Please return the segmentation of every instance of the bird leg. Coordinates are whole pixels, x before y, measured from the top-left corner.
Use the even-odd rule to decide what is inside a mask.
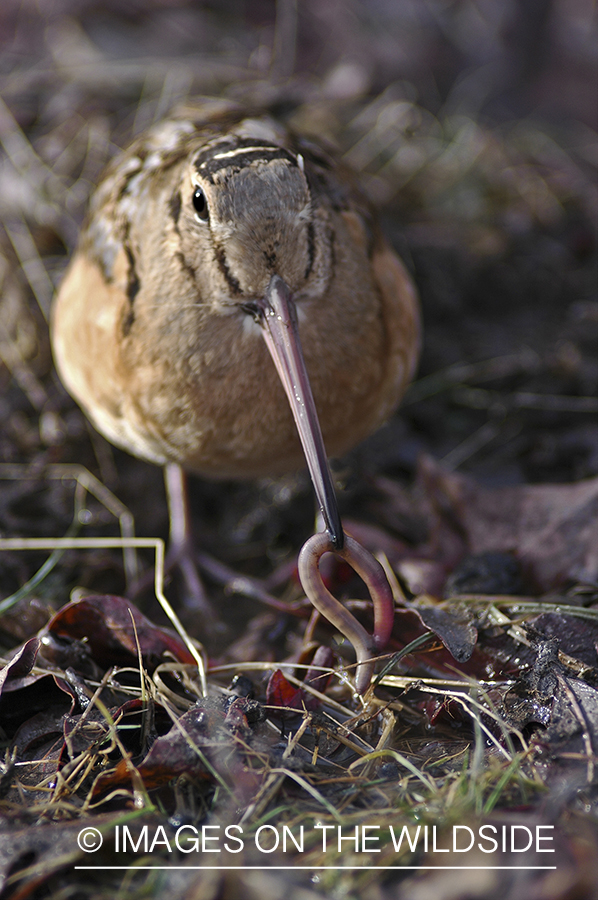
[[[166,559],[166,568],[178,566],[184,581],[187,592],[186,606],[194,612],[198,612],[207,620],[213,618],[213,611],[210,606],[193,558],[193,547],[187,489],[187,476],[179,464],[170,463],[165,466],[164,473],[169,512],[170,537],[168,553]]]

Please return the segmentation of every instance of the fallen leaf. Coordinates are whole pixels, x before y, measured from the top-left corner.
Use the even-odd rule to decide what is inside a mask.
[[[35,637],[27,641],[17,652],[9,662],[0,672],[0,694],[6,682],[11,680],[20,679],[29,675],[34,665],[41,641]]]
[[[290,709],[303,710],[306,702],[306,696],[304,691],[288,681],[280,669],[276,669],[272,674],[268,682],[266,690],[266,702],[269,707],[280,707],[286,709]]]
[[[190,777],[211,778],[204,762],[196,748],[203,748],[209,740],[209,716],[203,708],[193,708],[183,715],[168,733],[156,739],[142,762],[135,767],[148,790],[159,787],[178,775],[185,774]],[[100,776],[94,786],[93,795],[98,796],[121,785],[131,783],[131,768],[129,760],[123,758],[114,769]]]
[[[167,652],[182,663],[193,664],[194,659],[180,637],[154,624],[141,613],[130,600],[112,595],[93,595],[70,603],[61,608],[47,625],[47,630],[58,635],[78,639],[85,639],[96,662],[106,667],[114,665],[129,665],[137,660],[137,640],[146,666],[151,669],[162,660]]]
[[[495,489],[486,488],[470,477],[447,471],[430,458],[425,458],[421,465],[420,478],[426,485],[428,496],[432,498],[436,515],[463,537],[470,553],[479,554],[489,551],[511,552],[520,560],[526,574],[540,591],[546,591],[567,582],[594,583],[598,578],[598,477],[571,484],[550,484],[520,485]]]
[[[583,619],[557,612],[548,612],[540,615],[530,620],[528,624],[546,638],[556,638],[560,650],[588,666],[594,667],[598,666],[598,621]]]
[[[465,610],[447,610],[437,606],[418,603],[412,607],[424,625],[436,635],[457,661],[464,662],[470,659],[477,641],[478,633],[473,621],[473,617]]]

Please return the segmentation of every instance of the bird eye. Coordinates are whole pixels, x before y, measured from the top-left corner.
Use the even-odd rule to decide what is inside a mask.
[[[193,196],[192,200],[196,215],[199,220],[206,221],[209,217],[208,203],[204,193],[199,187],[196,187]]]

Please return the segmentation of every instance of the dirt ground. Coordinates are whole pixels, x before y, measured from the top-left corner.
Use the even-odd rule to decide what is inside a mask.
[[[85,497],[83,516],[73,516],[74,484],[56,465],[83,465],[132,512],[137,536],[168,538],[168,524],[162,472],[112,447],[92,429],[53,371],[47,323],[51,300],[77,239],[89,195],[115,149],[191,97],[221,95],[269,109],[300,131],[327,141],[359,173],[365,192],[379,208],[386,233],[412,273],[420,294],[424,328],[420,370],[391,422],[333,466],[345,524],[372,552],[384,554],[406,600],[391,649],[398,652],[428,628],[444,648],[397,661],[393,675],[429,686],[452,678],[495,679],[501,700],[484,698],[484,716],[497,714],[503,723],[481,748],[479,726],[457,716],[447,693],[432,698],[390,683],[379,688],[386,703],[404,705],[392,748],[421,772],[436,772],[442,803],[390,786],[382,801],[361,786],[354,796],[320,789],[348,824],[399,821],[421,802],[425,822],[551,823],[560,834],[558,873],[422,872],[316,873],[317,853],[294,872],[164,873],[132,882],[139,896],[227,898],[287,895],[300,900],[318,896],[455,900],[588,898],[598,896],[595,763],[598,752],[598,563],[596,521],[598,458],[598,324],[596,236],[596,19],[585,0],[395,0],[272,0],[201,2],[182,0],[4,0],[0,10],[0,538],[116,535],[118,530],[109,496]],[[203,642],[213,667],[256,661],[299,661],[308,614],[294,570],[297,553],[314,528],[314,503],[307,473],[246,483],[189,481],[196,554],[214,621],[201,624],[176,570],[167,576],[166,592],[191,636]],[[7,752],[0,786],[0,895],[11,898],[125,896],[126,873],[104,873],[93,886],[72,869],[81,817],[97,814],[111,825],[139,806],[115,775],[111,786],[123,795],[92,812],[84,782],[48,811],[41,800],[57,783],[15,780],[14,763],[49,755],[58,773],[66,756],[49,750],[65,714],[46,686],[31,694],[40,672],[71,672],[95,685],[109,666],[131,665],[134,657],[107,655],[108,639],[92,652],[94,671],[57,656],[14,672],[11,698],[0,700],[0,739]],[[129,587],[118,550],[70,550],[31,583],[49,553],[3,548],[0,562],[0,654],[5,659],[36,635],[78,641],[83,625],[64,612],[59,626],[51,617],[72,598],[125,595]],[[233,806],[214,799],[214,783],[242,775],[234,767],[191,791],[162,761],[161,777],[172,793],[152,796],[150,822],[226,822]],[[297,798],[286,783],[254,821],[287,822],[331,812]],[[462,805],[463,819],[448,816],[458,775],[444,760],[467,749],[483,790]],[[169,624],[152,591],[152,556],[139,554],[145,578],[134,590],[134,603],[152,623]],[[249,671],[260,704],[292,707],[288,685]],[[476,595],[472,614],[440,624],[425,608],[453,615],[443,600]],[[500,755],[499,743],[521,767],[516,785],[499,768],[486,784],[476,765],[490,774]],[[364,598],[364,588],[338,567],[330,575],[341,597]],[[351,656],[321,624],[314,645],[334,648],[336,662]],[[441,866],[436,853],[401,857],[402,864]],[[260,789],[276,764],[261,745],[253,751],[265,764]],[[298,730],[299,713],[282,726],[281,747]],[[239,795],[249,808],[260,790],[244,782]],[[532,615],[534,627],[518,645],[513,635]],[[380,718],[367,738],[376,746],[386,727]],[[244,864],[274,865],[276,858],[246,855]],[[474,624],[479,644],[462,666]],[[47,704],[55,711],[52,725],[38,719]],[[340,684],[330,695],[351,706]],[[169,730],[157,714],[157,741]],[[22,737],[36,715],[35,737]],[[352,864],[340,852],[330,865]],[[514,750],[505,733],[522,736]],[[213,676],[224,689],[230,674]],[[426,746],[438,749],[432,766]]]

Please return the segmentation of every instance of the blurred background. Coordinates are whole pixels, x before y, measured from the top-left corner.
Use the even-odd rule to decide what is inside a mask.
[[[593,0],[0,0],[0,538],[119,535],[116,517],[131,509],[137,535],[168,537],[168,519],[161,469],[119,452],[93,430],[52,369],[47,318],[55,289],[76,243],[86,204],[103,168],[119,148],[178,105],[208,95],[226,96],[268,109],[294,128],[332,145],[357,171],[389,238],[413,274],[422,299],[424,342],[420,370],[397,414],[383,429],[342,460],[333,461],[344,521],[371,552],[384,552],[407,594],[526,594],[538,602],[588,606],[596,602],[595,487],[527,490],[523,485],[576,482],[598,474],[598,303],[596,294],[598,24]],[[447,778],[448,819],[461,809],[492,810],[500,792],[513,814],[566,823],[569,837],[557,832],[559,874],[435,871],[417,890],[371,878],[361,893],[351,873],[326,873],[340,884],[335,897],[592,897],[595,888],[596,794],[587,782],[595,771],[596,698],[590,679],[576,696],[584,707],[583,745],[568,743],[571,711],[555,715],[556,727],[529,756],[536,784],[552,785],[536,801],[511,762],[501,771],[494,751],[483,757],[482,731],[477,730],[471,770],[465,771],[458,741],[470,740],[454,707],[403,698],[392,742],[436,778],[433,755],[465,788]],[[205,640],[212,662],[295,659],[304,649],[307,605],[293,571],[301,543],[313,532],[314,501],[307,473],[255,484],[193,482],[190,489],[197,556],[214,621],[204,634],[176,573],[165,587],[191,635]],[[0,554],[0,657],[31,637],[72,597],[128,590],[120,552],[76,549],[61,556],[12,550]],[[21,808],[4,798],[2,874],[26,866],[30,881],[10,896],[125,896],[140,883],[111,876],[74,886],[71,869],[54,893],[37,880],[42,859],[52,869],[74,849],[74,831],[63,844],[48,842],[40,806],[51,796],[46,779],[36,794],[19,789]],[[573,620],[554,605],[539,627],[588,673],[596,662],[595,608]],[[164,896],[300,896],[282,876],[274,888],[261,871],[193,887],[173,870]],[[68,725],[61,705],[53,714],[38,681],[25,696],[15,691],[13,729],[34,711],[48,724],[26,724],[26,734],[36,760]],[[496,572],[467,568],[483,529],[491,550],[497,520],[506,534],[507,551],[532,548],[550,576],[535,582],[510,575],[516,557],[493,554]],[[390,775],[365,776],[368,792],[322,787],[351,816],[351,826],[377,804],[387,828],[389,798],[384,793],[407,784],[393,761]],[[489,655],[468,671],[482,680],[534,656],[491,624],[476,645]],[[153,557],[141,558],[146,577],[128,594],[155,622],[166,622],[152,592]],[[548,709],[534,701],[512,705],[509,722],[546,724]],[[97,479],[94,498],[55,464],[83,464]],[[47,818],[78,816],[81,800],[62,792]],[[300,897],[330,895],[325,877],[306,874]],[[364,596],[338,565],[333,586],[343,598]],[[440,813],[420,784],[418,822]],[[58,642],[54,648],[61,669],[83,641]],[[426,656],[413,657],[415,677],[438,672]],[[535,677],[549,675],[556,656],[540,655]],[[9,789],[9,753],[0,765],[0,794]],[[277,772],[286,741],[262,759]],[[116,599],[96,598],[110,627]],[[343,652],[320,622],[318,640]],[[410,801],[389,793],[399,817]],[[313,817],[327,816],[315,800]]]
[[[330,143],[360,174],[366,192],[381,211],[386,232],[416,278],[422,300],[425,334],[420,373],[393,422],[336,466],[343,510],[414,541],[414,527],[384,512],[389,482],[410,485],[422,453],[493,486],[578,480],[598,471],[596,255],[596,70],[598,47],[595,7],[590,0],[217,0],[3,0],[0,10],[0,463],[24,463],[40,474],[47,463],[82,462],[133,509],[141,533],[166,535],[167,523],[160,471],[113,449],[93,431],[58,382],[52,368],[46,324],[51,298],[74,246],[89,194],[115,150],[178,104],[203,95],[226,95],[268,108],[296,128]],[[305,474],[284,480],[250,485],[194,485],[192,498],[201,543],[233,564],[257,571],[295,551],[313,526],[313,500]],[[61,484],[48,485],[41,476],[36,484],[10,479],[0,483],[0,530],[6,534],[63,534],[72,520],[72,499]],[[89,587],[123,589],[106,560],[77,578]],[[18,586],[25,574],[16,558],[5,567],[5,592]]]

